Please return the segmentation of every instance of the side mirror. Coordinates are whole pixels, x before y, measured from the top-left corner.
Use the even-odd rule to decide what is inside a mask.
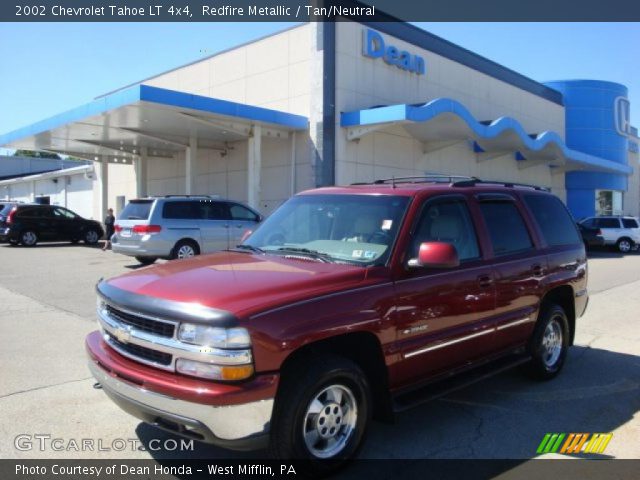
[[[456,268],[460,263],[456,248],[452,244],[443,242],[425,242],[420,245],[418,254],[418,258],[410,259],[407,265],[412,268],[420,267],[441,268]]]

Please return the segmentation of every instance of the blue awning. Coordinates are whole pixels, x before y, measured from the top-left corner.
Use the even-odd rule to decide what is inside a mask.
[[[353,139],[379,129],[394,125],[402,125],[407,132],[417,139],[427,144],[434,143],[445,145],[449,142],[468,140],[476,153],[489,155],[493,152],[499,154],[512,153],[516,160],[530,164],[546,164],[566,171],[579,170],[631,174],[632,168],[626,165],[571,149],[565,143],[557,133],[550,131],[530,135],[517,120],[509,117],[501,117],[495,120],[483,121],[478,120],[460,103],[452,99],[440,98],[421,105],[402,104],[377,107],[349,112],[342,112],[341,117],[341,126],[348,129],[348,138]]]
[[[306,117],[285,112],[144,85],[137,85],[127,89],[113,93],[63,113],[0,136],[0,146],[7,148],[48,151],[92,159],[96,157],[119,158],[124,162],[140,154],[141,147],[146,147],[150,155],[161,156],[171,156],[187,147],[191,138],[196,137],[199,148],[212,148],[250,137],[252,125],[261,124],[263,136],[286,137],[288,132],[306,129],[309,123]]]

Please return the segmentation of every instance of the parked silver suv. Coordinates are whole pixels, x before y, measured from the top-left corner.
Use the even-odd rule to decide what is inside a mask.
[[[605,245],[617,248],[621,253],[627,253],[633,249],[637,248],[640,243],[640,225],[637,218],[628,216],[601,216],[597,217],[589,217],[580,221],[579,224],[586,227],[600,230],[597,234],[603,236]]]
[[[262,219],[261,215],[249,207],[240,203],[211,196],[171,196],[136,199],[130,201],[116,221],[112,244],[113,251],[135,257],[141,264],[150,264],[159,258],[175,259],[192,257],[201,253],[208,253],[233,247],[239,243],[247,230],[252,230]]]

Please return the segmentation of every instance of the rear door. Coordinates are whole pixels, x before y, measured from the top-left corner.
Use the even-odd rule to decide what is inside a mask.
[[[200,221],[199,219],[202,242],[203,253],[208,253],[229,248],[230,240],[230,215],[227,203],[213,200],[204,200],[199,203]]]
[[[29,230],[35,231],[40,240],[56,240],[56,233],[55,224],[51,210],[47,207],[33,206],[27,206],[18,209],[15,215],[16,222],[22,232]]]
[[[544,290],[543,279],[548,269],[546,255],[535,246],[536,233],[526,221],[528,217],[521,204],[510,194],[499,193],[495,194],[488,193],[476,195],[477,206],[489,239],[493,257],[493,275],[495,279],[496,299],[496,332],[495,347],[497,351],[511,348],[523,342],[529,335],[535,323],[537,309]]]
[[[256,213],[244,206],[236,203],[228,203],[230,216],[229,227],[229,243],[228,247],[231,248],[239,244],[244,234],[249,230],[254,230],[256,225],[259,223],[260,217]]]
[[[404,363],[397,373],[400,382],[406,384],[465,364],[487,355],[494,349],[495,286],[492,267],[482,256],[476,226],[471,217],[466,198],[456,195],[431,199],[426,202],[417,222],[412,228],[411,240],[404,256],[404,263],[417,256],[420,244],[424,242],[437,241],[451,243],[456,247],[461,263],[459,267],[448,269],[426,268],[405,268],[405,276],[396,282],[397,307],[395,312],[398,343]]]

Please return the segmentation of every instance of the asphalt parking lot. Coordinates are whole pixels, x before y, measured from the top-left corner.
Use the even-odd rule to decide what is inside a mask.
[[[497,458],[531,459],[545,432],[613,432],[613,438],[604,454],[605,458],[640,458],[640,329],[638,325],[640,306],[640,254],[634,253],[624,256],[600,250],[590,255],[590,304],[586,315],[579,320],[575,347],[571,349],[565,369],[556,380],[545,383],[534,383],[513,370],[398,415],[395,424],[374,423],[361,456],[367,458]],[[44,244],[32,249],[0,245],[0,362],[3,371],[0,386],[0,458],[183,458],[247,458],[251,454],[235,453],[200,444],[192,452],[152,451],[137,449],[75,452],[32,449],[23,451],[15,449],[14,438],[21,434],[44,434],[63,439],[99,439],[108,449],[115,439],[136,439],[147,447],[153,438],[162,441],[175,437],[143,424],[119,410],[101,391],[92,388],[93,382],[87,369],[83,345],[84,336],[96,328],[94,313],[95,300],[94,287],[99,278],[113,276],[137,268],[135,260],[95,248],[62,244]]]

